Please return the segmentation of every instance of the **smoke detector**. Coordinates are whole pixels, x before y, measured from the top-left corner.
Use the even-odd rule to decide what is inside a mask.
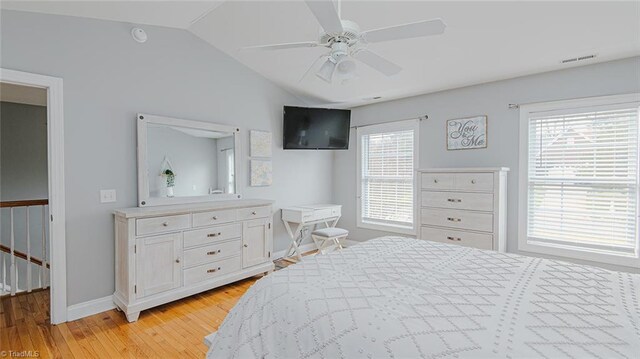
[[[134,40],[139,43],[143,43],[146,42],[148,37],[146,33],[143,29],[139,28],[134,28],[131,30],[131,34]]]

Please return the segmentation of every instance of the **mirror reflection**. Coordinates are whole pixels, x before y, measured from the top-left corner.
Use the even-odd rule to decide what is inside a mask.
[[[162,125],[149,123],[147,129],[147,165],[150,197],[181,197],[236,193],[235,184],[234,151],[234,134],[230,132],[221,132],[185,127]]]

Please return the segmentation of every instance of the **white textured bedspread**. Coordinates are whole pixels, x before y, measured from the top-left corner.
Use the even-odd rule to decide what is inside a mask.
[[[229,314],[219,329],[208,354],[208,358],[401,358],[454,357],[474,358],[491,357],[524,358],[640,358],[640,276],[562,262],[487,251],[400,237],[383,237],[331,254],[313,257],[262,278],[251,287]]]

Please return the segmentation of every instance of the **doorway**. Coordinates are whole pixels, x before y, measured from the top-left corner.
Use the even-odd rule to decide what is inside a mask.
[[[62,80],[58,78],[5,69],[0,69],[0,188],[0,295],[9,296],[38,294],[40,298],[49,298],[50,322],[54,324],[65,322],[67,318],[65,241],[63,125],[62,98]]]

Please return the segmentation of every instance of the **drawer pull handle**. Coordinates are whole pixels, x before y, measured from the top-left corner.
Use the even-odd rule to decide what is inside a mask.
[[[447,239],[453,241],[461,241],[461,238],[458,237],[456,238],[449,236],[447,236]]]
[[[165,227],[167,227],[169,225],[168,222],[164,222],[161,224]]]
[[[436,179],[433,180],[434,183],[438,183],[438,180]]]
[[[459,218],[448,217],[447,220],[453,222],[461,222],[461,219]]]
[[[177,263],[180,263],[180,258],[178,258],[174,261]]]
[[[216,268],[218,269],[215,268],[207,270],[207,273],[213,273],[221,270],[221,267]]]
[[[220,236],[221,234],[221,232],[217,232],[219,233],[213,233],[207,234],[207,237],[213,237]]]
[[[471,182],[472,184],[476,184],[476,180],[474,179],[472,179]]]
[[[246,248],[247,246],[248,248],[248,244],[247,244],[242,245]]]
[[[456,199],[451,198],[447,199],[449,201],[447,202],[452,202],[459,203],[463,200],[459,199]]]
[[[258,213],[256,211],[251,211],[253,212],[250,214],[255,215]]]
[[[221,250],[216,250],[218,251],[213,250],[215,251],[211,251],[207,252],[207,255],[214,255],[221,252]]]
[[[217,220],[219,218],[217,216],[213,216],[212,218],[213,220]]]

